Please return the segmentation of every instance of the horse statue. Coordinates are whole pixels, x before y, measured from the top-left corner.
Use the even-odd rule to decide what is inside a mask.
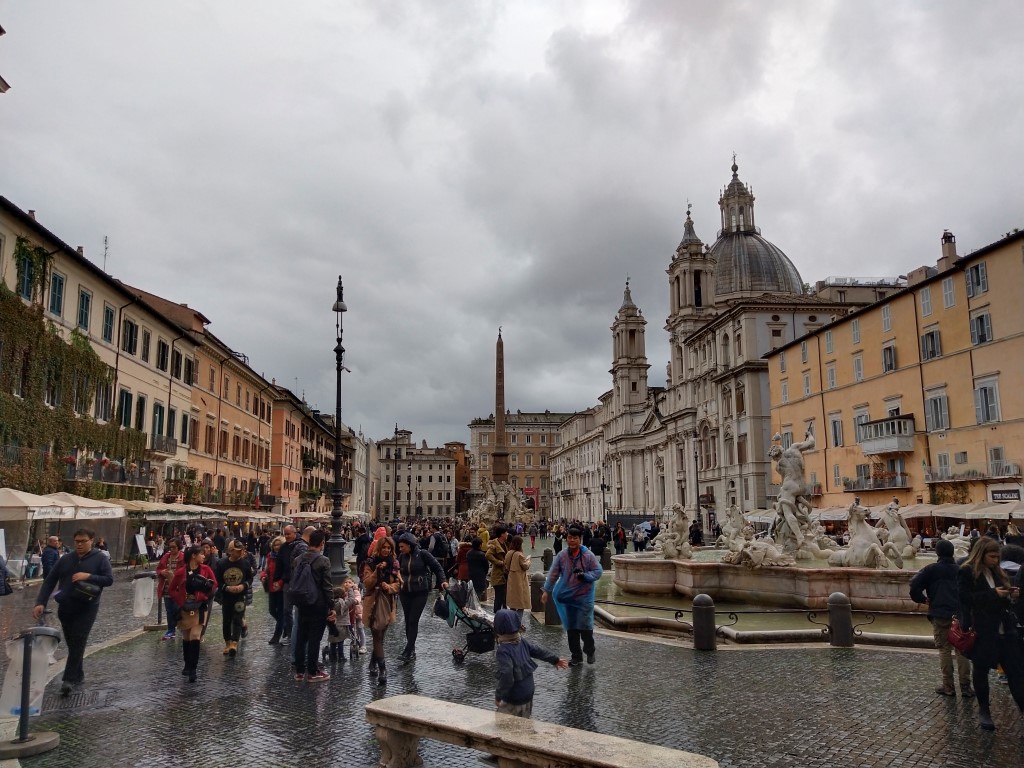
[[[858,497],[849,507],[849,524],[850,542],[847,548],[833,552],[828,561],[830,565],[844,567],[888,568],[892,565],[887,557],[891,557],[897,568],[903,568],[903,557],[899,549],[890,542],[881,545],[876,529],[867,522],[868,510],[860,505]]]
[[[894,498],[891,503],[881,511],[878,525],[884,526],[888,533],[888,542],[900,550],[903,559],[914,559],[921,545],[920,538],[915,538],[904,520],[899,514],[899,502]]]

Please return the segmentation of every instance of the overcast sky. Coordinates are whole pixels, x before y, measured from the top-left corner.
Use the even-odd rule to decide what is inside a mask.
[[[664,385],[668,264],[681,236],[688,199],[699,237],[712,244],[719,223],[717,201],[736,151],[742,180],[754,187],[758,225],[811,283],[831,275],[892,276],[937,259],[942,229],[954,231],[962,254],[1024,224],[1024,100],[1022,96],[1024,5],[1018,0],[987,2],[556,2],[263,1],[174,2],[0,2],[0,73],[12,86],[0,99],[0,192],[102,266],[103,237],[109,237],[108,273],[205,313],[216,335],[249,358],[254,370],[297,390],[312,405],[333,413],[335,384],[333,300],[338,274],[344,278],[345,295],[343,420],[374,439],[389,436],[397,423],[433,445],[468,439],[467,422],[494,410],[494,346],[499,324],[505,341],[507,406],[511,409],[569,411],[589,408],[610,385],[610,331],[628,273],[634,299],[646,317],[651,385]]]

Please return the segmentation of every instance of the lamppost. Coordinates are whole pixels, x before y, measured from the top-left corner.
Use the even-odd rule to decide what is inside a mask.
[[[342,485],[341,412],[341,384],[345,349],[342,343],[343,332],[342,317],[347,310],[343,297],[343,288],[342,279],[339,275],[336,291],[336,300],[333,306],[333,310],[336,316],[336,345],[334,350],[336,358],[336,400],[334,445],[334,470],[333,505],[331,515],[331,534],[327,543],[327,554],[331,562],[331,571],[332,579],[336,584],[349,575],[349,570],[345,561],[345,540],[342,534],[342,521],[343,513],[342,504],[343,494]]]
[[[413,465],[411,459],[411,454],[409,454],[410,460],[408,464],[407,496],[407,500],[409,505],[409,512],[411,516],[413,510],[412,495],[412,471]]]
[[[694,507],[698,520],[700,519],[701,509],[699,498],[699,479],[698,446],[699,432],[695,427],[692,434],[693,438],[693,453],[695,474],[694,477]],[[703,529],[703,524],[701,521],[701,526]]]
[[[392,515],[392,521],[397,519],[397,472],[399,455],[398,440],[398,425],[396,421],[394,437],[393,454],[394,465],[393,470]]]
[[[602,465],[601,485],[603,508],[603,514],[604,520],[607,524],[608,512],[607,494],[609,487],[606,481],[606,477],[605,473],[606,467]]]

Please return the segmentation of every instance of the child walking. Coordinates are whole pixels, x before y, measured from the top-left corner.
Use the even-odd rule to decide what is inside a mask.
[[[349,605],[349,626],[350,636],[360,655],[366,654],[366,638],[362,618],[362,597],[359,585],[352,578],[346,578],[342,585],[346,597],[346,601]]]
[[[568,668],[568,661],[545,649],[532,644],[521,635],[521,619],[513,609],[502,609],[497,612],[494,619],[497,647],[496,653],[497,669],[496,704],[499,712],[526,718],[532,717],[533,696],[535,688],[533,674],[538,665],[534,659],[539,659],[550,663],[560,669]]]
[[[334,624],[328,623],[328,645],[323,648],[322,655],[324,661],[336,662],[344,660],[344,643],[346,639],[351,640],[351,652],[354,657],[357,645],[364,653],[365,637],[361,631],[361,598],[358,588],[352,579],[346,579],[341,586],[334,588],[335,601],[333,606],[336,617]],[[358,635],[353,619],[358,623],[359,631]],[[357,640],[359,636],[363,637],[362,644]]]

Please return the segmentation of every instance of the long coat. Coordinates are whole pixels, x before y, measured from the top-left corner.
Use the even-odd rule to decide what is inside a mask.
[[[531,610],[528,558],[520,550],[510,550],[506,555],[504,563],[507,576],[507,587],[506,604],[509,609]]]
[[[393,624],[397,619],[397,604],[396,595],[401,586],[402,580],[398,570],[397,560],[393,558],[394,562],[391,572],[391,577],[385,580],[381,579],[382,583],[378,589],[378,572],[375,567],[377,561],[374,556],[365,561],[361,580],[366,590],[366,594],[363,600],[363,616],[364,624],[372,629],[381,629],[373,627],[371,623],[374,615],[374,608],[378,599],[386,601],[390,607],[390,617],[389,624]],[[385,582],[396,591],[392,593],[383,587]]]
[[[961,566],[959,573],[959,590],[961,622],[965,628],[969,627],[975,630],[977,634],[975,645],[969,657],[974,664],[992,669],[1000,662],[1000,641],[999,634],[1001,625],[1006,638],[1015,638],[1015,617],[1010,613],[1011,604],[1009,598],[999,596],[989,584],[983,575],[976,578],[969,567]]]

